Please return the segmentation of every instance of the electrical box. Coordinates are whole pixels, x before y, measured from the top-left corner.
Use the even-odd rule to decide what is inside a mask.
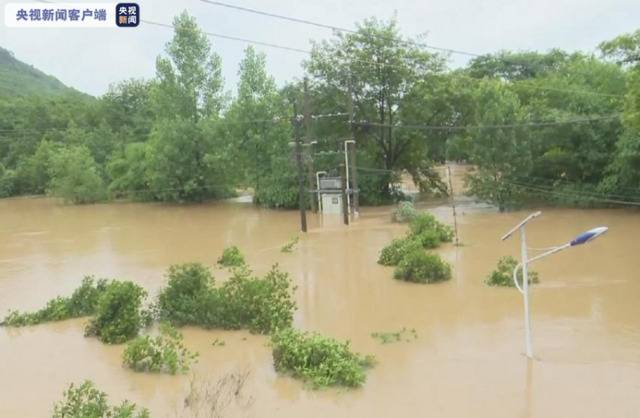
[[[322,212],[329,214],[338,214],[342,213],[342,198],[341,194],[333,193],[321,193],[322,208]]]

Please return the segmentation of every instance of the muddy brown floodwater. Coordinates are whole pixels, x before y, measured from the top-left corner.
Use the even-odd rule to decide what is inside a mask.
[[[71,293],[85,275],[135,280],[154,295],[165,282],[163,275],[170,264],[197,260],[212,266],[225,245],[239,245],[256,271],[262,273],[277,261],[297,282],[295,326],[351,341],[356,351],[375,355],[378,361],[361,389],[310,391],[295,380],[275,374],[266,337],[242,332],[184,329],[186,345],[201,354],[195,368],[196,382],[215,382],[229,372],[249,373],[241,399],[226,402],[222,417],[472,417],[619,418],[640,416],[640,211],[548,209],[527,228],[530,246],[543,247],[564,242],[587,228],[607,224],[610,233],[592,243],[542,260],[534,268],[540,272],[541,283],[533,288],[533,340],[536,360],[529,362],[523,355],[522,299],[516,290],[485,287],[483,281],[501,255],[517,255],[517,239],[502,244],[498,237],[528,213],[520,212],[503,214],[463,201],[458,206],[461,247],[446,245],[437,251],[454,265],[454,277],[446,283],[425,286],[392,280],[392,269],[375,264],[379,250],[393,238],[403,234],[406,226],[389,223],[390,208],[367,208],[349,229],[342,226],[339,219],[310,217],[310,230],[291,254],[280,253],[280,247],[298,234],[298,212],[259,209],[247,203],[229,202],[190,206],[131,204],[68,206],[46,198],[0,200],[0,311],[36,309],[56,295]],[[69,383],[91,378],[115,403],[127,398],[150,409],[153,417],[186,416],[184,401],[192,376],[170,376],[134,373],[121,367],[122,346],[110,346],[83,336],[84,319],[20,328],[0,328],[0,417],[46,417]],[[415,327],[418,339],[383,345],[370,337],[371,332],[394,331]],[[430,209],[443,221],[452,222],[450,208],[434,206]],[[211,345],[217,337],[227,342],[223,347]],[[215,277],[224,277],[222,270],[214,269]]]

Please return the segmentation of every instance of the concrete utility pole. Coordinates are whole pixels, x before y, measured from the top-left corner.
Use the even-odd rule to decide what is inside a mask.
[[[356,146],[354,130],[354,114],[352,92],[351,82],[349,84],[348,99],[349,127],[353,141],[352,146],[352,151],[350,159],[351,163],[351,179],[353,188],[352,199],[353,197],[352,207],[354,214],[359,214],[359,199],[358,178],[356,158]]]
[[[345,225],[349,225],[349,210],[347,202],[347,195],[348,191],[347,190],[348,187],[346,177],[346,165],[343,163],[340,164],[341,178],[341,189],[342,203],[343,221]]]
[[[301,231],[307,233],[306,203],[305,181],[303,172],[302,149],[302,142],[300,136],[300,120],[298,116],[297,107],[295,102],[293,107],[294,113],[293,122],[294,134],[295,156],[298,174],[299,192],[299,204],[301,227]]]
[[[308,78],[305,76],[303,85],[304,87],[303,106],[305,134],[304,141],[305,145],[304,154],[304,159],[307,166],[307,181],[309,190],[313,189],[314,179],[314,167],[311,149],[312,140],[311,139],[311,105],[308,90]],[[311,208],[314,213],[318,212],[317,202],[313,199],[311,199]]]

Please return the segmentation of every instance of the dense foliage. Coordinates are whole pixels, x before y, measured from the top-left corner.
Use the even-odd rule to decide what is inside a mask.
[[[224,267],[239,267],[245,264],[244,257],[238,247],[234,246],[224,248],[223,252],[221,256],[217,261],[217,264]]]
[[[451,242],[453,238],[453,228],[438,221],[431,213],[423,212],[416,215],[411,221],[409,226],[410,230],[409,237],[412,237],[422,241],[425,248],[436,248],[440,243]]]
[[[84,333],[89,336],[95,336],[103,342],[111,344],[118,344],[123,343],[137,336],[140,329],[149,323],[151,319],[150,314],[143,309],[143,302],[146,296],[146,291],[135,283],[128,281],[112,281],[100,297],[95,310],[95,315],[88,324]]]
[[[182,342],[183,338],[182,334],[174,328],[167,324],[161,324],[160,329],[161,335],[154,337],[148,335],[137,337],[128,343],[123,353],[123,364],[127,367],[139,372],[157,372],[173,374],[187,372],[198,355],[188,350]]]
[[[394,239],[390,244],[383,248],[379,256],[378,263],[387,266],[396,266],[408,252],[418,251],[422,249],[422,242],[411,237],[406,237],[399,239]]]
[[[146,409],[141,409],[129,401],[125,401],[121,404],[117,406],[110,406],[107,401],[107,394],[96,388],[92,382],[87,380],[83,382],[80,386],[76,386],[72,383],[64,393],[64,397],[62,401],[58,402],[54,405],[53,418],[148,418],[150,415]]]
[[[506,256],[499,259],[496,270],[492,271],[484,282],[490,286],[500,286],[515,287],[513,279],[513,271],[519,262],[516,259],[510,256]],[[538,273],[532,270],[528,270],[529,283],[538,283],[539,281]],[[518,269],[517,278],[521,285],[523,282],[523,274],[522,269]]]
[[[96,281],[92,276],[87,276],[82,280],[82,284],[74,291],[70,297],[57,297],[47,302],[46,307],[34,312],[25,312],[11,311],[5,318],[2,324],[8,326],[21,326],[34,325],[45,322],[61,320],[92,315],[95,313],[99,300],[101,296],[109,286],[109,283],[103,279]]]
[[[278,372],[289,374],[306,382],[315,388],[339,385],[339,386],[356,387],[361,386],[366,380],[366,368],[371,367],[374,362],[373,357],[360,355],[351,351],[349,342],[339,342],[331,338],[325,337],[318,334],[302,332],[289,328],[272,335],[273,357],[275,367]]]
[[[412,202],[408,201],[401,201],[397,206],[392,213],[392,221],[400,223],[404,223],[411,222],[418,214]]]
[[[158,307],[160,318],[176,325],[197,325],[207,328],[246,329],[258,333],[270,333],[290,326],[293,319],[293,313],[296,307],[292,297],[292,285],[288,274],[280,271],[276,264],[263,278],[255,277],[251,271],[244,266],[233,270],[231,278],[216,288],[213,277],[207,268],[197,263],[171,266],[168,276],[168,286],[159,294]]]
[[[402,198],[398,185],[401,174],[409,173],[421,190],[442,194],[448,190],[432,167],[445,159],[469,161],[477,168],[468,179],[471,194],[504,210],[535,201],[569,205],[611,205],[640,201],[640,92],[640,30],[600,44],[600,56],[556,50],[545,52],[499,52],[474,58],[465,68],[449,69],[446,58],[401,35],[395,21],[364,20],[353,33],[341,33],[315,44],[305,66],[309,80],[292,82],[280,89],[266,69],[266,56],[248,46],[239,67],[239,82],[233,96],[227,95],[221,74],[222,60],[192,17],[183,12],[174,19],[175,34],[156,61],[156,76],[150,80],[126,80],[112,86],[103,97],[94,98],[76,93],[0,51],[0,72],[24,87],[32,81],[39,89],[20,88],[21,95],[2,93],[15,87],[0,80],[0,196],[49,193],[74,203],[88,203],[114,198],[184,202],[227,197],[237,189],[253,190],[255,203],[286,209],[297,205],[298,191],[290,141],[296,136],[316,144],[305,148],[304,169],[308,189],[315,188],[313,172],[322,170],[336,176],[345,137],[356,139],[360,198],[362,204],[384,204]],[[353,111],[352,124],[345,114]]]
[[[440,258],[437,254],[427,253],[421,250],[414,250],[405,255],[398,264],[394,272],[394,278],[401,280],[420,283],[431,283],[451,279],[451,266]]]

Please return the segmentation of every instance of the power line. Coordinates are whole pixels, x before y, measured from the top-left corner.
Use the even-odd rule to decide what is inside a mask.
[[[590,201],[632,206],[640,206],[640,201],[633,201],[614,199],[610,199],[606,197],[608,195],[599,195],[601,196],[575,191],[566,191],[568,190],[559,191],[553,190],[539,186],[532,185],[510,181],[504,181],[504,183],[535,192],[554,195],[559,197],[578,198],[584,199]]]
[[[326,24],[305,19],[282,15],[246,7],[234,5],[214,0],[199,0],[202,2],[210,5],[232,9],[244,12],[287,21],[331,30],[336,32],[340,32],[352,34],[359,34],[357,30]],[[400,44],[415,46],[453,54],[462,55],[475,58],[482,57],[489,54],[482,54],[456,49],[437,46],[421,42],[410,40],[398,40]],[[623,95],[567,89],[563,89],[534,86],[527,86],[526,88],[533,89],[561,91],[576,94],[583,94],[598,95],[612,97],[622,97]],[[512,65],[527,67],[524,63],[502,59],[502,62]],[[372,64],[383,65],[387,66],[387,64],[368,61]],[[394,65],[388,65],[390,68]]]
[[[295,52],[307,54],[311,54],[311,51],[298,48],[281,45],[267,42],[244,38],[235,36],[227,35],[205,31],[202,32],[207,35],[213,37],[235,41],[258,45]],[[169,24],[152,21],[144,19],[142,22],[147,24],[173,29],[173,25]]]
[[[240,11],[288,21],[317,27],[345,33],[358,34],[356,30],[317,22],[288,16],[281,15],[250,8],[233,5],[217,1],[209,0],[199,0],[202,2],[215,6],[223,7]],[[403,40],[402,43],[419,46],[430,49],[462,55],[474,57],[480,57],[482,54],[448,48],[440,47],[419,42]]]
[[[430,130],[442,131],[476,129],[501,129],[527,127],[541,127],[558,125],[571,124],[586,123],[594,121],[611,120],[621,117],[621,113],[614,113],[614,114],[588,118],[579,118],[563,120],[549,121],[545,121],[526,123],[501,124],[493,125],[464,125],[458,126],[436,125],[412,124],[390,124],[362,121],[364,122],[352,122],[353,124],[364,127],[368,126],[392,128],[403,129]]]

